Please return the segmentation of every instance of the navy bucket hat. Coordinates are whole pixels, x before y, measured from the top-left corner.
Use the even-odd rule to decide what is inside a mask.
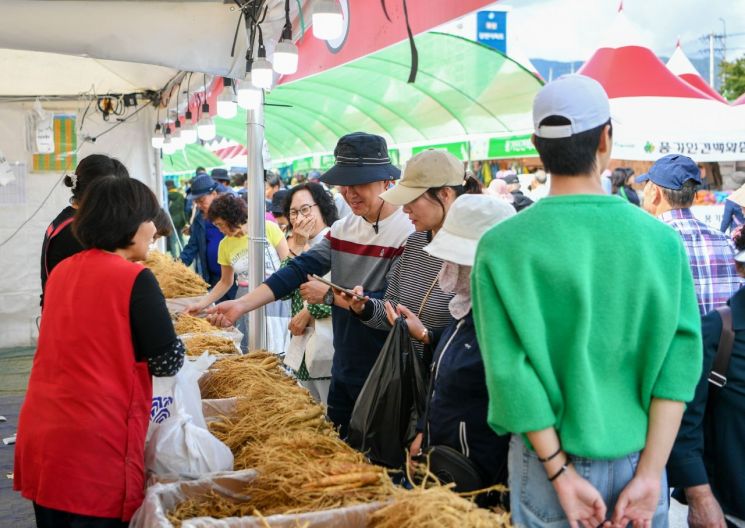
[[[334,151],[335,165],[319,178],[323,183],[342,186],[366,184],[378,181],[393,180],[400,178],[401,171],[391,164],[385,139],[377,135],[360,132],[356,132],[340,138]]]

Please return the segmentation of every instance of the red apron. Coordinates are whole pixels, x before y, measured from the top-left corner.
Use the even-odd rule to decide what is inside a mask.
[[[14,486],[25,497],[45,507],[83,515],[129,520],[142,501],[144,494],[144,446],[152,395],[152,383],[146,361],[136,363],[130,325],[130,300],[134,281],[143,268],[116,255],[98,250],[86,250],[62,261],[47,283],[44,314],[26,397],[20,413],[15,453]]]

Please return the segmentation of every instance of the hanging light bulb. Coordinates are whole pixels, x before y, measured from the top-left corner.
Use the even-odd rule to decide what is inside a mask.
[[[267,59],[260,56],[253,64],[251,73],[252,77],[252,82],[256,87],[269,90],[273,84],[273,73],[274,75],[272,64]]]
[[[323,40],[332,40],[341,36],[344,27],[343,20],[343,14],[337,0],[316,0],[313,5],[312,23],[313,33],[315,37]]]
[[[297,71],[298,63],[298,51],[296,46],[292,41],[292,26],[290,18],[289,0],[285,0],[285,23],[281,38],[275,48],[273,59],[273,66],[276,72],[280,74],[293,74]]]
[[[237,113],[237,105],[234,99],[232,83],[234,82],[228,78],[224,78],[224,88],[217,100],[217,115],[226,119],[232,119]]]
[[[216,134],[216,128],[214,123],[209,114],[209,103],[204,103],[202,107],[202,117],[199,121],[197,127],[197,134],[200,140],[209,141],[215,138]]]
[[[171,135],[171,130],[170,126],[166,125],[164,132],[164,141],[162,147],[162,152],[166,155],[170,155],[174,153],[176,149],[173,143]]]
[[[158,122],[155,127],[154,134],[151,140],[152,147],[158,149],[162,148],[164,141],[163,135],[161,131],[162,127]]]
[[[244,109],[253,110],[257,109],[261,106],[263,93],[262,90],[252,85],[250,74],[246,79],[240,83],[237,92],[237,102],[240,107]]]
[[[180,135],[173,135],[171,138],[171,144],[175,151],[176,150],[180,150],[184,148],[185,144],[183,138],[180,137]]]
[[[175,149],[179,150],[184,148],[184,141],[181,135],[181,123],[179,119],[177,113],[176,118],[174,125],[174,131],[171,137],[171,142]]]
[[[273,84],[274,72],[271,62],[266,59],[266,49],[263,40],[263,34],[261,26],[257,26],[259,37],[258,59],[252,62],[251,73],[252,83],[258,88],[270,90]]]
[[[273,67],[278,74],[289,75],[296,73],[298,66],[298,52],[297,47],[293,44],[291,40],[282,40],[276,46],[273,58]]]
[[[166,155],[171,155],[175,153],[176,149],[171,140],[171,138],[167,138],[164,143],[162,149],[163,154]]]
[[[185,122],[181,129],[180,136],[184,143],[184,145],[192,144],[197,141],[197,132],[192,122],[192,113],[187,109],[185,116]]]

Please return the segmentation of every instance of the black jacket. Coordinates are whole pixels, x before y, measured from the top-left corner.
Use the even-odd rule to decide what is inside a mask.
[[[516,211],[519,212],[523,209],[533,204],[534,202],[520,191],[511,192],[514,198],[513,205]]]
[[[431,374],[432,378],[428,403],[428,419],[424,429],[424,446],[445,445],[459,451],[478,467],[484,480],[488,485],[507,482],[507,460],[509,435],[499,436],[491,429],[487,422],[488,395],[484,368],[476,335],[472,312],[447,327],[440,338],[433,356]]]
[[[71,223],[74,218],[75,210],[72,206],[68,206],[61,211],[58,216],[54,219],[45,232],[41,255],[41,282],[42,288],[41,305],[43,305],[43,296],[48,278],[53,268],[63,260],[84,250],[83,246],[74,235],[72,231]]]
[[[689,403],[667,466],[669,482],[671,486],[682,488],[709,483],[724,512],[740,519],[745,519],[745,425],[745,289],[740,289],[728,302],[731,308],[735,340],[727,374],[727,384],[720,390],[707,382],[716,353],[722,329],[722,322],[718,312],[713,311],[703,317],[702,326],[704,356],[703,371],[693,401]],[[682,498],[682,490],[676,490],[675,498]]]

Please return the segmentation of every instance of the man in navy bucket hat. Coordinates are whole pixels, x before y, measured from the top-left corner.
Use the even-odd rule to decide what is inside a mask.
[[[398,180],[402,171],[391,164],[385,139],[379,136],[360,132],[356,132],[342,137],[338,142],[334,151],[335,165],[321,176],[320,180],[329,185],[349,186],[370,183],[382,180]]]
[[[391,164],[385,139],[373,134],[357,132],[341,137],[335,149],[335,165],[320,178],[323,183],[337,186],[353,213],[335,222],[324,238],[267,279],[264,284],[235,301],[225,302],[210,310],[212,322],[227,327],[243,314],[286,296],[299,287],[304,299],[311,304],[325,303],[332,306],[334,355],[328,399],[328,416],[345,438],[355,401],[387,337],[387,332],[368,328],[350,313],[347,302],[340,294],[319,281],[309,280],[311,274],[323,276],[330,272],[330,280],[337,285],[350,289],[362,283],[369,289],[364,294],[381,299],[387,286],[386,276],[403,251],[407,238],[413,231],[413,226],[401,208],[383,201],[379,196],[392,181],[400,178],[400,170]]]
[[[741,280],[737,274],[734,262],[734,252],[726,235],[696,219],[690,209],[693,203],[696,191],[701,182],[700,170],[695,162],[689,157],[672,153],[661,158],[651,167],[649,171],[635,179],[639,183],[646,182],[643,193],[643,208],[677,231],[682,238],[687,252],[694,279],[700,314],[704,315],[715,308],[724,304],[740,288]]]

